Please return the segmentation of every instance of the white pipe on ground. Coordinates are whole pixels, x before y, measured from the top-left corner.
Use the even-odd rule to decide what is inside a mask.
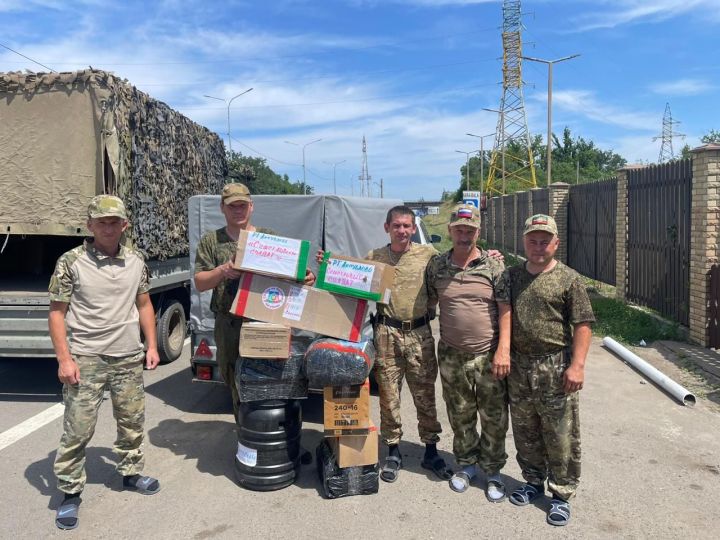
[[[613,339],[609,337],[603,337],[603,345],[610,350],[615,353],[632,366],[667,392],[673,397],[686,406],[694,406],[696,402],[696,398],[693,394],[623,346]]]

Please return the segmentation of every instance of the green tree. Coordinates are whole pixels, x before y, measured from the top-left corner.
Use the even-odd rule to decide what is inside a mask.
[[[247,156],[243,156],[240,152],[231,151],[227,153],[228,169],[228,181],[240,182],[246,185],[252,194],[305,194],[305,185],[301,182],[291,182],[287,175],[280,176],[268,166],[265,159]],[[313,187],[308,185],[307,194],[313,193]]]
[[[716,131],[715,129],[711,129],[708,133],[701,137],[701,141],[705,144],[714,143],[720,143],[720,131]]]
[[[623,157],[610,150],[603,150],[597,147],[594,142],[578,137],[573,138],[569,128],[565,126],[561,140],[553,133],[552,163],[553,167],[552,182],[576,183],[577,167],[579,161],[579,179],[581,183],[597,180],[613,175],[616,170],[624,166],[627,162]],[[510,193],[527,189],[527,185],[531,182],[531,174],[527,161],[527,145],[519,141],[513,141],[506,150],[506,192]],[[530,142],[535,169],[536,184],[543,188],[547,183],[547,163],[546,146],[541,135],[532,136]],[[480,190],[480,157],[470,158],[470,190]],[[460,186],[456,193],[456,200],[460,199],[465,186],[465,164],[460,169]],[[486,184],[489,171],[490,152],[485,157],[483,188]],[[494,184],[497,189],[501,189],[502,180],[496,177]]]

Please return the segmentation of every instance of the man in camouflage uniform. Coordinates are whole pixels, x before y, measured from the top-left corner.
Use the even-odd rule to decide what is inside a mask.
[[[210,308],[215,317],[214,337],[216,344],[216,358],[221,375],[226,384],[230,387],[234,414],[237,419],[239,398],[235,377],[235,364],[238,357],[240,331],[243,319],[230,313],[230,309],[239,286],[239,280],[242,273],[233,266],[240,231],[244,230],[275,234],[270,229],[256,228],[250,224],[253,211],[252,199],[248,188],[240,183],[230,183],[223,186],[220,207],[226,221],[226,226],[203,235],[198,245],[195,260],[195,285],[199,292],[213,289]],[[311,285],[314,281],[314,276],[309,270],[304,283]]]
[[[114,449],[119,458],[116,469],[123,477],[123,486],[147,495],[157,493],[161,487],[156,479],[140,475],[144,465],[142,446],[144,427],[143,357],[148,369],[154,369],[159,362],[154,311],[149,295],[149,274],[142,255],[133,249],[120,244],[121,236],[128,226],[125,208],[119,197],[101,195],[94,198],[89,205],[87,227],[94,237],[59,258],[49,286],[50,307],[49,316],[49,330],[59,365],[58,376],[63,385],[64,412],[64,429],[54,464],[58,487],[65,495],[56,515],[56,525],[63,530],[77,527],[80,495],[86,483],[85,464],[85,449],[93,434],[105,387],[109,387],[118,434]],[[147,351],[143,352],[140,329],[146,338]]]
[[[506,304],[496,304],[495,289],[504,269],[504,264],[477,247],[480,224],[479,211],[473,206],[460,204],[453,210],[448,228],[454,246],[449,251],[430,260],[426,272],[426,280],[429,293],[429,306],[440,306],[440,340],[438,346],[438,363],[449,420],[454,433],[453,451],[457,462],[462,468],[450,479],[450,487],[457,492],[465,492],[479,467],[487,476],[486,497],[491,503],[505,500],[505,487],[499,474],[506,462],[505,442],[508,426],[508,402],[506,377],[510,368],[510,307]],[[481,423],[481,436],[476,430],[478,415]]]
[[[375,376],[379,388],[381,420],[381,438],[388,446],[388,454],[380,475],[386,482],[395,482],[403,465],[399,445],[403,433],[400,411],[400,395],[404,377],[407,382],[417,411],[419,438],[426,446],[422,466],[431,470],[441,478],[447,479],[452,475],[443,459],[438,455],[436,447],[441,427],[437,419],[435,396],[435,383],[437,376],[437,364],[434,341],[429,324],[428,301],[424,278],[425,266],[437,252],[432,246],[413,243],[411,239],[416,230],[414,211],[405,206],[396,206],[388,212],[384,227],[390,238],[390,244],[371,251],[365,258],[394,266],[395,272],[389,304],[378,304],[374,330],[376,351]]]
[[[512,328],[511,351],[513,367],[508,379],[512,425],[518,461],[526,483],[510,495],[511,502],[522,507],[543,494],[545,479],[553,497],[546,522],[558,526],[566,525],[570,518],[570,500],[578,486],[581,464],[579,413],[579,390],[583,388],[585,362],[591,339],[591,323],[595,320],[588,295],[578,273],[554,259],[559,243],[556,223],[552,217],[540,214],[529,217],[524,226],[524,246],[527,262],[506,271],[496,294],[498,300],[512,305]]]

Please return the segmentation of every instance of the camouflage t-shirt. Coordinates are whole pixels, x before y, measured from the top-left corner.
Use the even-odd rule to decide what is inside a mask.
[[[427,290],[425,284],[425,269],[430,259],[439,253],[433,246],[411,243],[409,250],[401,254],[396,254],[391,251],[389,244],[384,247],[375,249],[369,252],[366,259],[384,263],[395,267],[395,272],[389,304],[377,304],[377,308],[380,314],[400,320],[406,321],[418,318],[427,314],[428,308]]]
[[[579,275],[559,260],[552,270],[535,275],[528,272],[523,264],[508,269],[504,272],[496,291],[496,301],[512,304],[512,350],[527,355],[541,355],[552,354],[572,344],[573,325],[580,323],[591,323],[595,321],[589,297]]]
[[[484,250],[463,269],[452,262],[453,249],[432,259],[426,268],[426,277],[430,308],[439,303],[440,309],[440,335],[444,343],[464,352],[480,354],[496,348],[499,336],[498,313],[494,290],[505,268],[502,262],[488,256]]]
[[[195,260],[195,273],[212,270],[229,261],[234,257],[237,247],[237,242],[228,235],[225,227],[205,234],[198,244]],[[239,280],[223,280],[213,289],[210,308],[213,313],[228,314],[239,286]],[[276,234],[272,229],[258,227],[255,231],[267,234]]]

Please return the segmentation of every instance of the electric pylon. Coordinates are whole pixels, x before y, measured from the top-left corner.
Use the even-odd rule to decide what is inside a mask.
[[[361,188],[362,196],[365,197],[365,196],[370,197],[371,193],[371,177],[368,171],[366,138],[363,134],[362,147],[362,169],[361,174],[359,177]]]
[[[503,93],[500,105],[498,120],[486,186],[486,193],[505,194],[508,180],[518,179],[521,185],[528,188],[537,187],[533,156],[531,148],[523,95],[522,67],[521,0],[503,0],[503,25],[502,32],[503,54]],[[520,148],[526,147],[526,154],[519,155],[507,152],[508,147],[513,143]]]
[[[653,141],[660,139],[662,140],[660,152],[659,151],[658,163],[663,163],[675,159],[672,142],[673,137],[680,137],[684,138],[685,134],[678,133],[673,131],[673,125],[681,123],[678,121],[673,121],[669,104],[668,102],[666,104],[663,120],[662,134],[659,136],[653,137]]]

